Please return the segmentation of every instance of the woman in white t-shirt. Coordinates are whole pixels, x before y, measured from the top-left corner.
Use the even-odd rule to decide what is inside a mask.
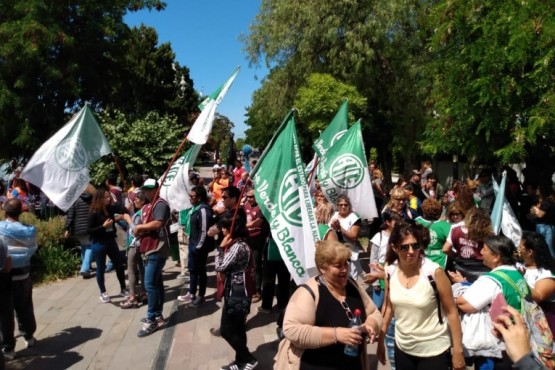
[[[385,348],[384,339],[389,322],[395,316],[395,344],[394,355],[396,368],[405,370],[428,369],[440,370],[445,369],[465,369],[465,363],[463,354],[461,324],[454,301],[449,279],[439,265],[426,258],[423,251],[429,243],[429,230],[418,224],[399,223],[394,227],[389,240],[390,247],[386,256],[386,269],[388,276],[388,285],[386,289],[384,320],[378,343],[378,359],[385,365]],[[432,283],[437,286],[434,290]]]
[[[551,255],[546,242],[542,235],[538,233],[525,231],[518,249],[518,253],[524,264],[524,277],[531,290],[532,297],[540,306],[543,310],[552,332],[555,332],[555,260]]]
[[[366,276],[367,280],[366,283],[374,285],[373,286],[372,298],[376,307],[380,310],[383,304],[384,292],[385,284],[384,286],[385,272],[382,267],[385,263],[386,252],[389,244],[389,238],[396,222],[403,220],[397,213],[387,212],[382,214],[383,223],[381,227],[382,230],[374,235],[371,240],[370,271]]]
[[[360,231],[361,219],[352,209],[352,205],[348,196],[343,194],[338,197],[336,202],[337,210],[334,214],[329,224],[332,229],[336,231],[339,241],[344,243],[351,249],[350,270],[351,277],[356,280],[358,276],[362,276],[364,272],[358,260],[358,256],[361,251],[361,246],[357,239]]]

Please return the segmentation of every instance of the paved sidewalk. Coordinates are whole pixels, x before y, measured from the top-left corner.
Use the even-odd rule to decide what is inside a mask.
[[[208,330],[219,325],[221,303],[216,303],[213,296],[216,278],[213,273],[209,275],[207,302],[199,308],[189,308],[175,298],[182,293],[182,280],[175,279],[179,271],[174,262],[169,260],[164,271],[166,291],[166,302],[164,306],[164,314],[169,320],[168,326],[145,338],[138,338],[137,333],[141,327],[140,319],[146,315],[146,308],[121,310],[118,303],[124,299],[115,297],[120,291],[114,271],[105,275],[107,290],[113,299],[112,303],[101,303],[95,279],[84,280],[80,276],[34,288],[35,315],[37,319],[36,346],[25,350],[22,338],[18,338],[16,349],[17,360],[7,362],[7,369],[48,370],[76,369],[195,370],[216,370],[234,359],[234,353],[229,345],[221,338],[212,336]],[[248,320],[248,346],[259,361],[259,370],[271,369],[278,343],[275,331],[275,323],[278,313],[260,314],[257,310],[258,304],[253,304]],[[214,268],[209,266],[209,272]]]

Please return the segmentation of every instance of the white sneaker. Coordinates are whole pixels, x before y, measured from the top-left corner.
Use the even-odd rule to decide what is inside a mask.
[[[196,297],[189,292],[187,292],[187,294],[182,296],[178,296],[177,299],[182,302],[189,303]]]
[[[24,337],[24,343],[25,341],[26,348],[30,348],[36,345],[36,339],[33,337],[29,339],[25,339]]]
[[[109,295],[105,292],[103,294],[102,292],[99,298],[103,303],[107,303],[111,302],[111,299]]]

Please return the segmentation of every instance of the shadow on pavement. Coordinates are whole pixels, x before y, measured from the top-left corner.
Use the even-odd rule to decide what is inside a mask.
[[[15,360],[8,363],[6,369],[20,369],[33,370],[56,369],[66,369],[77,363],[83,359],[82,355],[75,351],[70,350],[90,340],[100,337],[102,330],[95,328],[84,328],[80,326],[70,328],[65,329],[61,332],[53,336],[38,340],[35,346],[31,348],[22,350],[17,352]]]
[[[274,358],[276,354],[278,349],[279,341],[276,339],[275,341],[262,344],[257,347],[255,351],[252,352],[253,356],[257,359],[258,363],[259,363],[258,368],[263,369],[272,369],[274,362],[273,358]]]

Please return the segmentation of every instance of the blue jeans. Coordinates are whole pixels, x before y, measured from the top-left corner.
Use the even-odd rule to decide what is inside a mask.
[[[555,248],[553,244],[554,234],[555,230],[555,226],[554,225],[544,224],[537,224],[536,227],[536,232],[542,235],[544,238],[546,242],[552,256],[553,257],[555,257]]]
[[[81,245],[81,254],[82,262],[80,272],[85,273],[90,273],[91,271],[91,264],[93,256],[92,257],[92,252],[91,245],[89,244],[87,245]]]
[[[375,305],[378,310],[381,310],[382,306],[384,302],[384,294],[385,290],[380,288],[379,286],[372,286],[372,299]]]
[[[164,289],[162,273],[163,268],[168,258],[160,256],[157,252],[149,254],[146,258],[145,267],[145,288],[147,292],[148,300],[147,319],[154,321],[158,317],[162,316],[164,297]]]
[[[114,239],[104,241],[105,244],[97,242],[92,242],[91,247],[92,253],[95,259],[97,269],[96,274],[96,280],[101,293],[106,293],[105,282],[106,256],[109,256],[113,262],[118,280],[119,281],[121,290],[125,290],[125,274],[120,256],[119,249]]]

